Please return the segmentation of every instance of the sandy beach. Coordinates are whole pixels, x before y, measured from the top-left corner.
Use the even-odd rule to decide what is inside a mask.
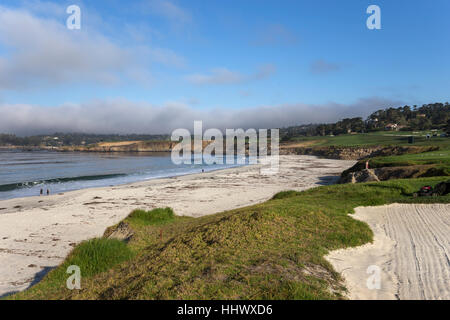
[[[172,207],[178,215],[198,217],[258,203],[268,200],[277,192],[285,190],[304,190],[316,186],[334,183],[342,171],[353,165],[355,161],[319,159],[312,156],[280,156],[280,170],[277,175],[260,175],[261,165],[255,165],[171,178],[150,180],[126,185],[81,190],[55,195],[15,199],[0,201],[0,289],[0,296],[25,289],[40,279],[49,270],[59,264],[77,243],[95,237],[101,236],[106,228],[120,221],[136,208],[151,209],[159,207]]]
[[[350,299],[418,300],[429,299],[450,299],[450,204],[393,204],[379,207],[364,207],[356,208],[353,217],[369,224],[374,233],[374,242],[360,247],[333,251],[326,257],[337,271],[341,273],[345,279]],[[368,273],[369,266],[376,266],[380,272],[380,285],[379,289],[373,286],[373,282],[368,283],[373,289],[367,287],[367,279],[373,275],[374,268]]]

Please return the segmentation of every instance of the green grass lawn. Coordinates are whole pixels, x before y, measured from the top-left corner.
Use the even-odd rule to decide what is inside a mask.
[[[426,135],[432,131],[414,132],[396,132],[382,131],[380,132],[361,134],[350,134],[331,137],[303,137],[293,138],[297,142],[315,142],[308,147],[325,147],[329,146],[346,147],[385,146],[436,146],[440,150],[421,153],[410,153],[401,155],[377,157],[370,158],[370,168],[430,165],[434,167],[430,170],[425,170],[429,176],[434,175],[441,176],[450,175],[450,138],[446,137],[432,137],[427,140]],[[360,170],[364,168],[366,160],[362,160],[353,168]],[[415,140],[414,144],[408,144],[408,137],[411,135],[415,135]]]
[[[381,166],[385,166],[394,164],[399,165],[417,165],[436,164],[441,165],[450,166],[450,149],[443,149],[445,150],[440,150],[429,152],[414,154],[407,154],[395,156],[379,157],[374,158],[369,161],[374,164],[378,164]]]
[[[301,192],[288,191],[277,194],[273,199],[261,204],[199,218],[178,217],[173,215],[170,209],[160,209],[148,212],[136,211],[124,221],[135,233],[127,244],[110,239],[101,239],[83,243],[75,248],[63,264],[51,272],[37,285],[7,299],[341,299],[345,291],[340,276],[323,257],[331,250],[356,246],[372,241],[373,233],[366,224],[351,218],[348,214],[354,212],[354,207],[381,205],[396,202],[450,202],[450,196],[434,198],[413,198],[411,194],[425,184],[434,185],[446,179],[436,177],[423,179],[397,180],[374,183],[324,186]],[[66,267],[74,263],[80,265],[82,276],[82,290],[66,290]]]
[[[439,150],[428,152],[398,155],[392,156],[374,157],[370,159],[370,167],[373,168],[392,167],[427,166],[431,167],[431,169],[425,169],[425,175],[432,176],[450,176],[450,148],[446,141],[439,146]],[[366,160],[361,160],[354,168],[360,170],[365,167]],[[353,172],[353,169],[349,170]]]
[[[426,132],[422,132],[417,134],[412,132],[395,132],[384,131],[380,132],[359,134],[348,134],[335,136],[313,137],[296,137],[292,139],[292,141],[299,142],[317,141],[313,146],[371,146],[378,145],[382,146],[401,145],[411,145],[408,142],[408,136],[415,135],[415,142],[413,145],[424,146],[435,145],[440,147],[443,149],[450,149],[450,138],[446,137],[433,137],[429,139],[426,138]]]

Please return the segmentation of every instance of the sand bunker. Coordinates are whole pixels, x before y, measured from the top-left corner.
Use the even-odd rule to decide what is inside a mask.
[[[356,208],[356,214],[352,216],[369,224],[375,235],[374,243],[355,248],[334,251],[326,257],[338,272],[342,273],[346,281],[346,285],[349,290],[349,299],[450,299],[450,204],[393,204],[388,206]],[[378,275],[378,270],[380,275],[379,290],[375,284],[374,277]],[[369,278],[369,287],[366,283]]]

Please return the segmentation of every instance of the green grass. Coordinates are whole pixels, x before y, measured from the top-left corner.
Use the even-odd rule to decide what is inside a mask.
[[[450,149],[450,138],[444,137],[433,137],[427,140],[426,135],[429,132],[422,132],[418,134],[411,132],[395,132],[384,131],[380,132],[359,134],[347,134],[335,136],[313,137],[295,137],[291,141],[302,142],[316,141],[315,146],[370,146],[379,145],[383,146],[402,145],[413,145],[422,146],[435,145],[440,147],[443,149]],[[415,135],[415,144],[408,144],[408,136]]]
[[[63,284],[65,287],[67,278],[71,275],[66,272],[68,267],[74,265],[79,267],[81,271],[82,279],[92,277],[98,274],[109,270],[116,265],[133,258],[134,254],[130,247],[123,242],[115,239],[100,238],[86,241],[81,243],[72,251],[61,265],[46,276],[44,281],[44,285],[39,284],[32,289],[36,298],[43,299],[59,293]]]
[[[402,203],[419,202],[450,202],[450,196],[434,198],[413,198],[412,193],[424,185],[435,185],[444,178],[431,178],[404,180],[394,180],[378,183],[338,185],[320,187],[301,192],[288,191],[277,194],[273,199],[261,204],[199,218],[174,217],[162,224],[143,223],[150,215],[146,213],[133,214],[123,221],[130,224],[135,233],[126,246],[133,252],[132,257],[111,263],[108,271],[98,273],[102,268],[95,267],[95,272],[82,277],[82,291],[65,289],[65,267],[79,254],[76,248],[63,265],[48,274],[43,281],[27,291],[14,295],[9,299],[341,299],[344,292],[340,276],[323,257],[331,250],[361,245],[372,240],[373,234],[366,224],[349,216],[357,206],[370,206],[398,202]],[[92,252],[85,256],[98,256]]]
[[[134,255],[131,250],[124,242],[114,239],[98,238],[100,239],[93,239],[82,243],[76,247],[66,261],[66,265],[78,265],[83,271],[83,275],[89,277],[108,270],[113,266],[129,259]]]
[[[370,159],[370,166],[372,169],[386,167],[412,167],[419,169],[419,166],[425,166],[421,170],[424,176],[450,176],[450,149],[444,149],[435,151],[413,154],[406,154],[393,156],[375,157]],[[353,167],[345,172],[351,172],[361,170],[365,167],[366,160],[361,160]]]
[[[414,154],[407,154],[396,156],[378,157],[371,159],[371,162],[385,166],[388,164],[409,165],[416,165],[437,164],[450,165],[450,149],[445,150],[441,150],[429,152]]]
[[[173,221],[175,218],[175,214],[171,208],[159,208],[149,211],[147,211],[138,209],[133,211],[127,219],[131,223],[143,226],[148,225],[161,225]]]
[[[438,147],[440,150],[420,153],[411,153],[400,155],[392,156],[374,157],[370,159],[370,168],[410,166],[427,165],[433,166],[430,170],[424,168],[425,175],[430,176],[450,176],[450,138],[446,137],[433,137],[427,140],[426,135],[432,133],[431,131],[413,132],[396,132],[382,131],[373,133],[340,135],[333,137],[303,137],[293,138],[298,142],[316,142],[309,146],[316,147],[325,147],[329,146],[344,147],[384,146],[403,146]],[[348,171],[362,170],[365,166],[366,160],[361,160],[356,166]],[[415,135],[415,144],[409,144],[407,138],[411,135]]]

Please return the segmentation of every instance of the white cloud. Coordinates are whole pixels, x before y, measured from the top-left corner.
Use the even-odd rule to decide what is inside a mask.
[[[381,108],[400,105],[402,103],[378,98],[367,98],[348,105],[333,103],[318,105],[300,104],[302,103],[273,106],[261,106],[239,110],[226,108],[205,110],[200,110],[184,103],[171,102],[163,106],[157,106],[147,103],[130,101],[125,99],[101,100],[78,104],[67,104],[56,107],[47,107],[19,104],[6,104],[0,105],[0,132],[13,133],[22,135],[35,134],[48,134],[56,132],[116,133],[145,133],[149,134],[170,133],[177,128],[187,128],[191,130],[194,120],[202,120],[205,128],[274,128],[292,125],[311,123],[333,122],[346,117],[361,116],[365,117],[372,112]]]
[[[298,43],[298,38],[296,34],[295,34],[282,24],[271,24],[259,31],[259,33],[254,44],[260,46],[267,46],[288,45],[293,45]]]
[[[66,11],[67,5],[66,7],[60,3],[57,3],[48,1],[34,0],[21,0],[20,2],[22,7],[26,8],[28,11],[44,16],[59,16],[66,15]]]
[[[260,67],[257,71],[252,74],[245,75],[237,71],[233,71],[226,68],[218,68],[212,69],[209,74],[194,74],[186,76],[185,78],[188,82],[199,85],[208,85],[231,84],[237,84],[254,80],[259,80],[264,79],[269,77],[276,72],[275,66],[269,64]]]
[[[185,58],[181,57],[171,50],[167,49],[159,48],[148,48],[147,53],[148,57],[152,60],[159,63],[169,66],[174,66],[179,68],[184,67],[186,64]]]
[[[186,77],[187,80],[192,83],[201,85],[206,84],[230,84],[242,82],[244,78],[244,76],[238,72],[232,71],[226,68],[214,68],[210,74],[193,74]]]
[[[119,83],[124,80],[138,83],[151,81],[147,78],[151,62],[161,63],[166,65],[183,66],[185,61],[171,50],[159,48],[152,48],[147,46],[125,47],[115,43],[105,36],[92,30],[87,31],[70,31],[63,24],[48,18],[39,18],[26,11],[9,9],[0,6],[0,44],[8,49],[9,54],[0,56],[0,90],[13,90],[76,83],[89,84],[93,82],[107,85]],[[137,73],[140,77],[134,78]]]
[[[171,21],[172,23],[181,24],[192,23],[192,17],[190,13],[186,10],[170,1],[166,0],[146,0],[144,7],[146,7],[148,12],[151,13],[156,14],[165,18]]]
[[[318,75],[319,74],[325,74],[333,72],[338,71],[341,69],[341,65],[321,59],[315,61],[310,65],[310,69],[311,73]]]

